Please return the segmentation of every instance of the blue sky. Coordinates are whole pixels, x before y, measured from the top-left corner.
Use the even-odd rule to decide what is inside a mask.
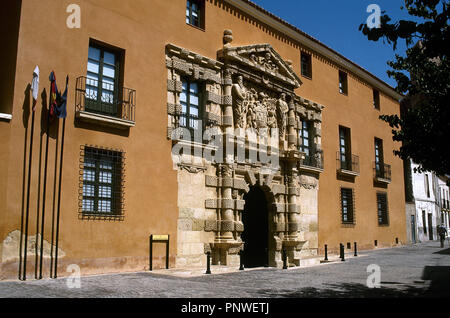
[[[298,28],[367,70],[395,88],[397,83],[385,73],[389,68],[387,61],[394,59],[395,53],[403,55],[406,48],[404,41],[398,43],[397,50],[393,51],[392,46],[385,44],[381,41],[376,42],[370,41],[358,30],[360,23],[365,23],[370,13],[365,12],[369,4],[378,4],[382,11],[386,11],[393,21],[410,18],[406,10],[401,10],[400,7],[404,4],[404,0],[343,0],[339,1],[327,0],[251,0],[255,3]]]

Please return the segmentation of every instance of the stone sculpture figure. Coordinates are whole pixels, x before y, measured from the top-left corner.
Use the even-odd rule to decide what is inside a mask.
[[[286,99],[286,95],[285,93],[281,93],[280,97],[277,102],[277,107],[278,119],[279,123],[278,124],[280,132],[280,137],[284,135],[286,129],[287,123],[287,114],[289,110],[288,103],[287,105]]]
[[[247,94],[247,90],[244,85],[243,78],[240,74],[237,78],[236,83],[233,84],[232,88],[233,106],[234,122],[236,128],[245,128],[245,122],[247,110],[244,102]]]

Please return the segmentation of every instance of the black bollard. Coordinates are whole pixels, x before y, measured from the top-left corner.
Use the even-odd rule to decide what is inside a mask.
[[[358,256],[357,253],[357,244],[358,243],[354,242],[354,256],[357,257]]]
[[[341,253],[341,261],[345,261],[345,257],[344,246],[343,244],[340,245]]]
[[[211,274],[210,265],[210,261],[211,255],[209,254],[211,254],[208,250],[207,255],[207,269],[205,274]]]
[[[328,261],[328,256],[327,245],[325,245],[325,256],[324,261]]]
[[[286,249],[284,249],[282,250],[283,256],[282,254],[283,260],[283,269],[287,269],[288,268],[287,263],[287,254]]]
[[[239,270],[244,270],[243,257],[243,252],[241,249],[239,252],[240,261],[240,265]]]

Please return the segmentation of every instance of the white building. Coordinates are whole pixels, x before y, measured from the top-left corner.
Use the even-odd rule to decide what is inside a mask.
[[[449,232],[450,226],[450,199],[448,181],[450,179],[449,176],[438,176],[437,179],[438,197],[438,201],[440,209],[441,215],[441,221],[447,229]]]
[[[413,162],[411,165],[411,176],[413,200],[415,207],[415,215],[411,220],[412,227],[415,227],[415,233],[412,233],[412,242],[421,242],[438,239],[437,230],[437,225],[442,224],[441,216],[440,199],[438,181],[439,178],[433,173],[429,172],[418,173],[413,170],[419,166]]]

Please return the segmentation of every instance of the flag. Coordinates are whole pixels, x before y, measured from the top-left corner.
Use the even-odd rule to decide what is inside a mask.
[[[49,77],[50,83],[51,81],[50,101],[49,110],[49,114],[52,121],[55,119],[56,115],[57,99],[58,95],[58,91],[56,83],[56,77],[54,71],[52,71]]]
[[[39,86],[39,68],[37,65],[33,73],[33,78],[31,86],[33,101],[33,106],[32,110],[35,111],[35,108],[38,96]]]
[[[64,92],[62,96],[58,91],[57,98],[56,114],[58,118],[66,118],[67,114],[67,101],[68,81],[68,76],[66,76],[66,86]]]

